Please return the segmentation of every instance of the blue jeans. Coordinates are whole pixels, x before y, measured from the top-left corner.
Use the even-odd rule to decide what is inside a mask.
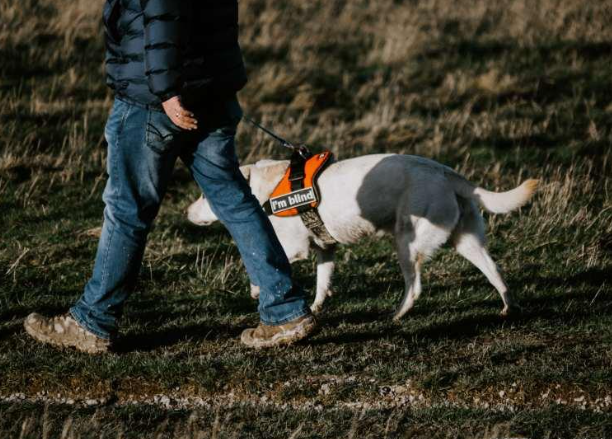
[[[260,287],[259,310],[261,322],[271,325],[280,325],[309,313],[302,288],[292,282],[290,265],[270,222],[240,171],[234,145],[235,131],[243,113],[235,97],[214,99],[201,109],[192,109],[200,124],[196,131],[181,131],[164,113],[137,103],[116,98],[105,128],[105,136],[108,144],[107,171],[109,177],[103,195],[105,204],[103,228],[97,251],[93,274],[86,286],[82,296],[69,312],[86,329],[102,338],[110,338],[116,335],[124,303],[135,284],[141,265],[147,237],[166,191],[177,157],[184,161],[218,217],[229,231],[239,250],[251,282]]]

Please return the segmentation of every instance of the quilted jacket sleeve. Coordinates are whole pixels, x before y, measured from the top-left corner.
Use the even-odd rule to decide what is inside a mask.
[[[184,38],[185,18],[187,0],[140,0],[144,18],[144,29],[145,71],[150,91],[163,101],[180,94],[182,81],[180,72],[182,63],[181,54],[181,47]]]

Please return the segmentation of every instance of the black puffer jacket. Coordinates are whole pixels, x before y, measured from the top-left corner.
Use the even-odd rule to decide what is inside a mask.
[[[119,95],[144,104],[159,106],[163,101],[180,94],[186,103],[196,105],[212,93],[229,94],[241,89],[247,81],[241,52],[238,42],[238,0],[107,0],[104,9],[104,21],[106,37],[106,61],[107,83]]]

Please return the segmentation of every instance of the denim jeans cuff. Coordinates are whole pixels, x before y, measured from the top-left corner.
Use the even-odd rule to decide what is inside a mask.
[[[304,308],[304,309],[297,311],[282,319],[277,321],[272,322],[267,320],[262,317],[260,317],[261,322],[269,326],[279,326],[285,324],[289,322],[297,319],[306,315],[310,315],[311,313],[310,308]]]
[[[111,336],[108,334],[101,333],[101,332],[91,328],[91,327],[86,321],[86,320],[81,317],[75,307],[69,309],[70,314],[73,318],[82,328],[98,337],[106,340],[110,340]]]

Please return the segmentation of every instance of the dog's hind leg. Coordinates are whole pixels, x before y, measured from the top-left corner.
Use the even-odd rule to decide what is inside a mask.
[[[431,194],[431,201],[420,205],[423,216],[418,216],[410,213],[418,210],[416,206],[400,205],[395,227],[395,235],[399,261],[405,280],[405,291],[403,299],[393,318],[397,320],[407,313],[414,305],[422,290],[420,273],[421,267],[425,260],[433,255],[437,249],[448,240],[459,218],[459,210],[454,195],[449,195],[449,191],[444,188]]]
[[[400,305],[393,316],[393,320],[398,320],[406,314],[414,305],[415,300],[419,297],[421,291],[420,268],[420,262],[422,258],[418,256],[413,246],[414,238],[414,233],[405,230],[399,233],[396,232],[396,236],[397,250],[399,262],[405,282],[405,289],[404,296]]]
[[[423,218],[416,223],[417,233],[405,232],[396,233],[397,250],[400,265],[405,281],[405,293],[402,301],[398,309],[394,315],[393,319],[398,320],[408,312],[413,307],[415,302],[419,297],[422,291],[421,276],[421,268],[426,259],[432,256],[437,249],[448,240],[451,232],[449,231],[450,227],[442,227],[432,224],[427,219]]]
[[[312,312],[316,314],[321,311],[323,303],[327,297],[332,295],[331,284],[331,280],[335,266],[334,261],[335,251],[335,247],[331,247],[326,249],[317,248],[315,249],[317,258],[317,278],[316,297],[314,302],[311,307]]]
[[[455,248],[461,255],[474,265],[484,274],[500,295],[504,305],[501,315],[506,316],[510,313],[513,303],[505,283],[495,263],[490,256],[486,248],[486,244],[485,231],[483,219],[473,201],[459,198],[463,214],[458,224],[453,233],[452,241]]]

